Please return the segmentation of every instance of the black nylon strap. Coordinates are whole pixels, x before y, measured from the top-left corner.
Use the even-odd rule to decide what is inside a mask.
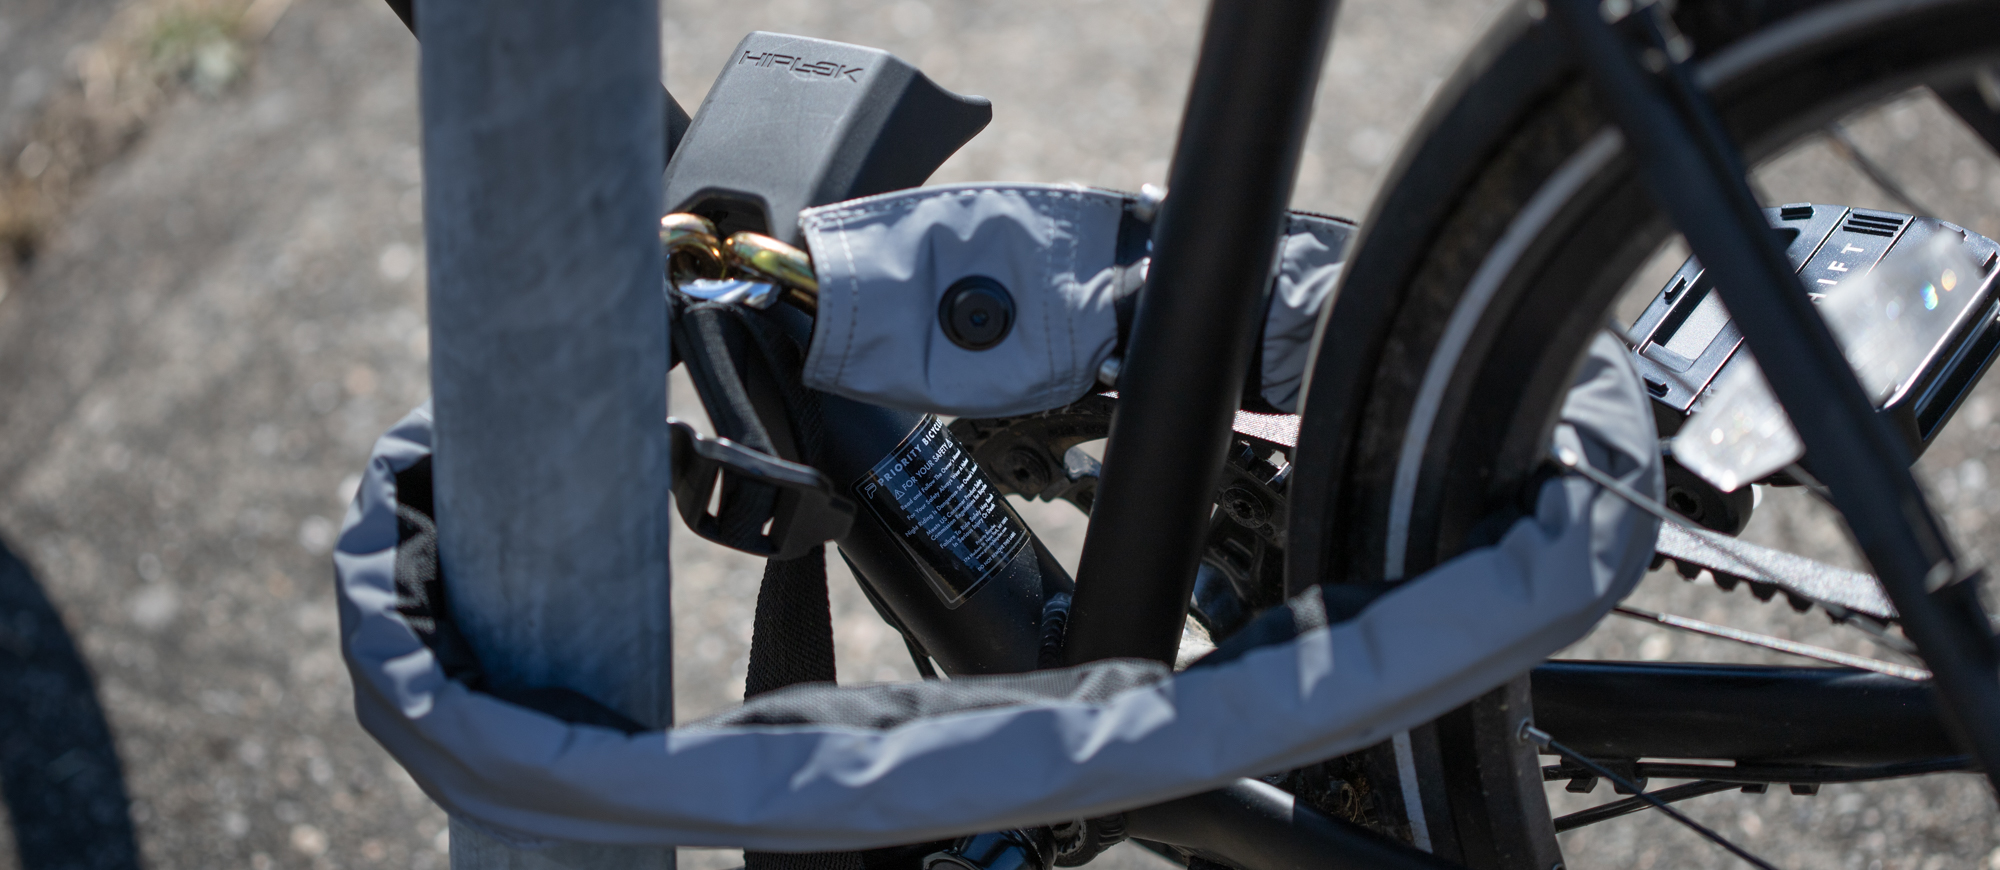
[[[824,549],[794,560],[768,560],[758,595],[745,691],[746,700],[780,688],[803,683],[832,682],[836,680],[834,651]]]
[[[801,853],[770,853],[745,851],[745,870],[861,870],[864,866],[861,854],[853,852]]]
[[[820,548],[798,560],[768,560],[759,592],[746,680],[746,700],[774,690],[803,683],[834,683],[836,676],[833,640],[824,549]],[[745,870],[863,870],[864,863],[860,852],[777,853],[745,851]]]
[[[676,305],[675,343],[719,435],[774,456],[809,463],[819,458],[823,425],[817,395],[800,383],[803,349],[765,314],[733,305],[699,303]],[[825,555],[823,545],[796,559],[768,559],[759,590],[745,688],[745,701],[788,687],[811,683],[829,687],[837,681]],[[863,870],[871,862],[881,867],[912,866],[940,844],[925,844],[920,847],[869,852],[782,853],[745,851],[745,870]],[[735,521],[762,526],[773,505],[745,500],[756,509],[735,511]]]
[[[772,455],[778,454],[749,392],[747,378],[750,361],[750,339],[742,314],[733,305],[695,304],[683,310],[676,322],[676,339],[691,379],[718,434],[752,449]]]
[[[746,384],[745,370],[749,354],[748,341],[737,312],[730,306],[692,305],[677,313],[674,345],[679,351],[718,435],[770,456],[778,453],[759,415]],[[770,519],[778,495],[765,486],[744,486],[732,478],[725,478],[719,518],[724,536],[733,540],[757,535]]]
[[[746,444],[776,455],[772,427],[794,437],[801,460],[815,456],[820,423],[817,404],[798,380],[797,352],[755,315],[732,306],[691,306],[680,321],[689,351],[689,367],[720,434],[735,431],[755,434]],[[835,683],[836,669],[824,546],[796,559],[768,559],[758,594],[745,690],[745,700],[779,689],[805,683]],[[745,851],[745,870],[864,870],[860,852],[784,853]],[[750,379],[767,375],[787,419],[767,422],[759,419]],[[732,417],[726,427],[720,417]]]

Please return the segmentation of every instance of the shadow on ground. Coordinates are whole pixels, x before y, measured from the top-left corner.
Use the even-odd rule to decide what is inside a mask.
[[[140,867],[122,767],[89,669],[52,604],[31,571],[0,539],[0,795],[4,798],[23,870],[109,870]]]

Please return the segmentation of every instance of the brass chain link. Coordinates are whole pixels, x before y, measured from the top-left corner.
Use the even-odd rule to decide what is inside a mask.
[[[724,241],[711,220],[691,213],[673,213],[661,218],[660,241],[669,279],[675,287],[697,280],[742,280],[770,284],[778,288],[781,299],[809,313],[816,313],[818,284],[809,253],[768,236],[748,231],[735,232]]]

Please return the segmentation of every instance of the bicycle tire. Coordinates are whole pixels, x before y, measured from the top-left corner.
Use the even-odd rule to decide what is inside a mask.
[[[1479,523],[1510,502],[1541,461],[1548,431],[1579,354],[1626,280],[1672,231],[1642,188],[1619,135],[1611,129],[1557,37],[1527,1],[1506,12],[1434,103],[1392,172],[1317,340],[1291,493],[1287,587],[1294,592],[1316,582],[1370,581],[1408,577],[1469,547]],[[2000,5],[1978,0],[1850,0],[1763,5],[1687,0],[1673,14],[1695,45],[1701,75],[1730,134],[1752,165],[1849,112],[1915,86],[1963,84],[1977,64],[2000,60]],[[1512,737],[1530,711],[1524,678],[1415,733],[1397,759],[1404,810],[1437,852],[1469,866],[1546,869],[1560,862],[1534,753]]]

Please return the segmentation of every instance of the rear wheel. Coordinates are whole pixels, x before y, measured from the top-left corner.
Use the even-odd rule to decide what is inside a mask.
[[[1524,4],[1489,37],[1420,129],[1349,268],[1342,292],[1323,326],[1291,486],[1287,583],[1294,591],[1314,582],[1392,580],[1412,576],[1465,549],[1479,521],[1512,500],[1542,461],[1553,419],[1584,346],[1606,323],[1620,296],[1673,234],[1643,190],[1625,148],[1563,56],[1564,49]],[[2000,62],[2000,5],[1986,0],[1791,4],[1794,13],[1774,22],[1746,21],[1737,2],[1682,2],[1674,15],[1702,53],[1702,75],[1730,132],[1753,165],[1768,162],[1836,122],[1920,87],[1962,94],[1982,66]],[[1396,781],[1373,784],[1400,804],[1415,839],[1470,866],[1546,869],[1561,861],[1543,788],[1540,758],[1513,736],[1531,712],[1526,677],[1378,751]],[[1773,188],[1771,204],[1813,198]]]

